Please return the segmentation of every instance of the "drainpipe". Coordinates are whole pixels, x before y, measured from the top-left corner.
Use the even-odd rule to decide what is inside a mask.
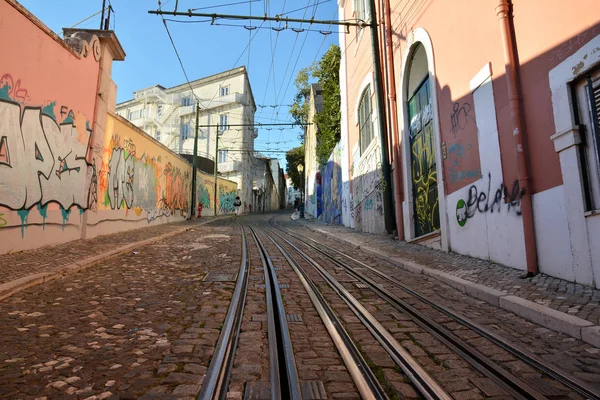
[[[387,131],[385,121],[384,103],[383,99],[381,78],[382,74],[378,33],[378,27],[374,0],[369,0],[368,3],[370,20],[372,53],[374,74],[374,85],[375,97],[378,115],[378,127],[380,134],[381,160],[383,179],[383,201],[385,229],[389,234],[394,230],[394,222],[391,210],[392,196],[390,188],[391,177],[389,164]]]
[[[385,10],[385,18],[384,22],[387,59],[387,66],[386,70],[389,86],[389,90],[388,94],[390,105],[390,114],[392,147],[392,164],[394,168],[393,176],[394,184],[395,210],[396,223],[398,240],[404,240],[402,204],[403,197],[402,188],[402,180],[400,171],[399,132],[397,114],[396,86],[393,50],[391,20],[391,9],[389,0],[382,0]]]
[[[499,0],[499,4],[496,9],[500,24],[503,43],[511,122],[513,130],[513,136],[517,159],[519,186],[522,194],[521,201],[527,268],[527,272],[522,278],[535,276],[538,272],[538,265],[531,194],[531,179],[528,162],[526,140],[522,116],[522,104],[518,79],[518,55],[514,33],[513,16],[513,6],[511,0]]]

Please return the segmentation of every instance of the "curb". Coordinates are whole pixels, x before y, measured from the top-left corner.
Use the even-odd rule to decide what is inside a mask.
[[[57,269],[51,272],[42,272],[26,276],[0,285],[0,302],[19,292],[31,287],[43,284],[50,281],[75,273],[79,272],[126,253],[138,247],[144,246],[183,233],[193,228],[190,226],[155,237],[129,244],[101,254],[89,257],[75,263],[68,264]],[[212,222],[214,218],[194,225],[199,226]]]
[[[307,226],[303,224],[307,228],[351,245],[378,258],[395,264],[412,273],[425,275],[439,280],[468,295],[513,313],[529,321],[570,336],[583,341],[596,347],[600,347],[600,327],[587,320],[536,303],[478,283],[472,282],[444,272],[423,265],[413,261],[362,245],[352,240],[341,238],[321,229]]]

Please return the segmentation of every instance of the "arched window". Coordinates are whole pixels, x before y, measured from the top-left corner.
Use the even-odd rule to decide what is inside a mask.
[[[360,99],[358,110],[359,131],[360,135],[359,139],[360,143],[360,154],[362,155],[371,142],[374,138],[372,115],[371,94],[370,89],[368,86],[363,93]]]

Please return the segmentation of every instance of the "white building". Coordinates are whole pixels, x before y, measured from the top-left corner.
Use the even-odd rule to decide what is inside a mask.
[[[180,154],[193,154],[196,117],[196,102],[200,104],[198,139],[198,155],[213,160],[217,159],[219,176],[237,182],[239,195],[243,203],[244,211],[249,211],[253,199],[252,184],[254,179],[253,168],[254,140],[259,133],[253,126],[256,107],[246,69],[242,67],[226,71],[190,82],[169,88],[158,85],[136,91],[132,100],[117,104],[116,112],[174,151]],[[219,134],[217,155],[217,124]]]

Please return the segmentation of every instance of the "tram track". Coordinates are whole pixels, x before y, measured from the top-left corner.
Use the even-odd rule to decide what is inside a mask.
[[[485,356],[444,327],[432,320],[431,316],[425,315],[422,308],[417,309],[383,286],[400,290],[433,310],[470,330],[491,343],[514,356],[543,374],[549,379],[556,381],[584,398],[600,398],[598,389],[546,362],[525,349],[513,344],[499,335],[437,303],[432,301],[393,277],[344,252],[325,245],[321,241],[295,233],[274,225],[271,220],[271,229],[276,229],[326,258],[337,268],[342,269],[359,282],[365,285],[380,297],[400,311],[407,314],[416,323],[446,345],[452,348],[473,366],[501,386],[515,398],[547,398],[548,392],[541,393],[536,387],[513,375],[500,365],[492,362]],[[355,265],[353,268],[348,263]]]

